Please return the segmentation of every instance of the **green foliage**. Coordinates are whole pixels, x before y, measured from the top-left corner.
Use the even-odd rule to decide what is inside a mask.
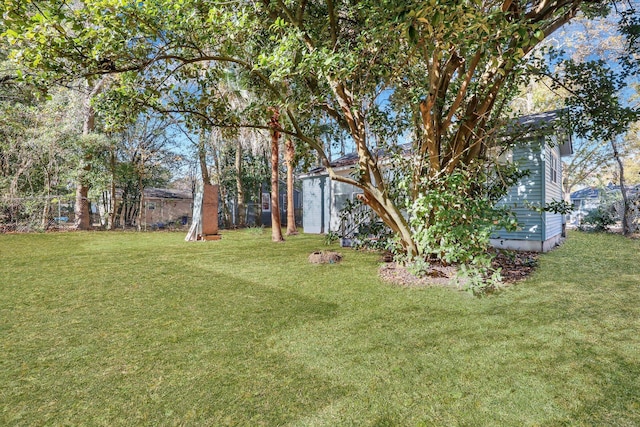
[[[601,187],[600,192],[601,196],[599,206],[595,209],[587,213],[580,223],[580,229],[584,231],[608,231],[610,227],[620,220],[620,216],[618,213],[616,208],[620,203],[622,196],[619,190],[611,190],[606,187]]]
[[[555,84],[556,88],[570,87],[579,89],[573,91],[571,96],[566,99],[572,119],[572,124],[576,133],[580,136],[597,140],[610,140],[623,133],[631,123],[638,120],[639,116],[637,109],[627,105],[622,96],[624,89],[628,86],[627,75],[615,69],[605,61],[601,59],[578,63],[572,60],[564,61],[561,73]]]
[[[570,214],[575,208],[573,204],[569,202],[563,200],[559,201],[553,199],[552,202],[548,202],[543,206],[538,203],[536,204],[525,201],[525,206],[529,209],[536,212],[549,212],[557,214],[564,214],[562,215]]]
[[[598,206],[596,209],[589,212],[583,219],[580,226],[581,229],[587,231],[608,231],[610,227],[617,222],[617,219],[612,204]]]
[[[563,200],[559,201],[554,200],[546,204],[543,209],[546,212],[550,212],[558,214],[564,214],[562,215],[570,214],[575,208],[572,204]]]
[[[384,250],[393,250],[394,247],[397,247],[395,235],[384,222],[378,220],[374,220],[370,222],[359,224],[357,231],[355,235],[355,239],[353,247],[357,249]]]
[[[99,141],[81,136],[81,123],[78,118],[81,104],[79,97],[71,89],[51,89],[47,98],[39,96],[39,91],[31,85],[24,83],[17,83],[3,93],[7,98],[0,97],[0,186],[0,192],[15,197],[40,196],[52,193],[67,194],[69,182],[75,179],[78,173],[77,166],[81,159],[82,149],[99,147]],[[98,148],[90,154],[97,154]]]
[[[448,264],[457,264],[463,266],[460,270],[467,280],[467,285],[473,292],[477,292],[485,286],[493,286],[500,278],[498,273],[491,268],[491,257],[488,251],[490,247],[490,237],[496,229],[514,230],[517,224],[513,215],[507,209],[495,207],[495,202],[488,197],[477,194],[482,189],[475,188],[480,180],[487,179],[470,170],[460,170],[429,183],[429,190],[422,193],[416,198],[409,210],[409,216],[415,240],[422,254],[439,260]]]
[[[430,269],[430,264],[423,256],[419,256],[408,260],[405,263],[405,267],[409,273],[417,277],[425,277]]]
[[[340,238],[340,235],[336,232],[332,230],[325,234],[325,236],[324,241],[325,245],[329,246],[334,244],[338,242]]]
[[[352,239],[352,247],[356,249],[381,250],[390,250],[395,253],[397,249],[396,239],[395,235],[384,222],[380,221],[370,208],[363,204],[360,199],[351,200],[347,199],[343,207],[339,213],[340,221],[344,226],[339,237]]]

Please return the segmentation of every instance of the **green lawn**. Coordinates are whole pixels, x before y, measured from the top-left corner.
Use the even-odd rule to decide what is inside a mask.
[[[377,278],[378,255],[345,250],[342,264],[313,266],[306,261],[311,250],[324,249],[322,237],[299,235],[282,244],[271,243],[269,233],[228,232],[220,242],[184,243],[182,233],[73,233],[0,236],[0,425],[75,425],[134,426],[183,425],[400,426],[423,425],[469,426],[640,425],[640,243],[616,236],[573,233],[563,247],[542,257],[535,276],[498,294],[480,300],[462,292],[442,288],[406,289],[385,284]]]

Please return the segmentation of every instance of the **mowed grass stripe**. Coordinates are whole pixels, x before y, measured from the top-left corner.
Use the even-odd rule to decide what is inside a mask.
[[[411,289],[394,287],[377,279],[378,254],[343,251],[344,262],[334,265],[312,265],[306,261],[311,250],[326,249],[320,236],[298,235],[281,244],[270,243],[268,232],[226,232],[220,242],[186,243],[180,233],[79,233],[0,236],[0,425],[536,425],[640,425],[640,279],[640,243],[616,236],[573,233],[564,247],[542,257],[538,271],[531,278],[490,297],[476,299],[463,292],[441,288]]]

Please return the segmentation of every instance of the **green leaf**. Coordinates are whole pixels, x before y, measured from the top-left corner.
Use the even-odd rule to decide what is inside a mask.
[[[409,38],[413,43],[417,43],[418,39],[418,36],[416,28],[412,25],[410,25],[408,29],[408,34]]]
[[[15,31],[11,29],[7,29],[4,34],[6,36],[11,39],[15,39],[18,38],[18,33]]]

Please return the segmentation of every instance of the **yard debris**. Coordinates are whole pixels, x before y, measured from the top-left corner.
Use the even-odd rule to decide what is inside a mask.
[[[316,264],[332,264],[339,263],[342,259],[342,254],[336,252],[330,251],[315,251],[309,255],[309,262]]]

